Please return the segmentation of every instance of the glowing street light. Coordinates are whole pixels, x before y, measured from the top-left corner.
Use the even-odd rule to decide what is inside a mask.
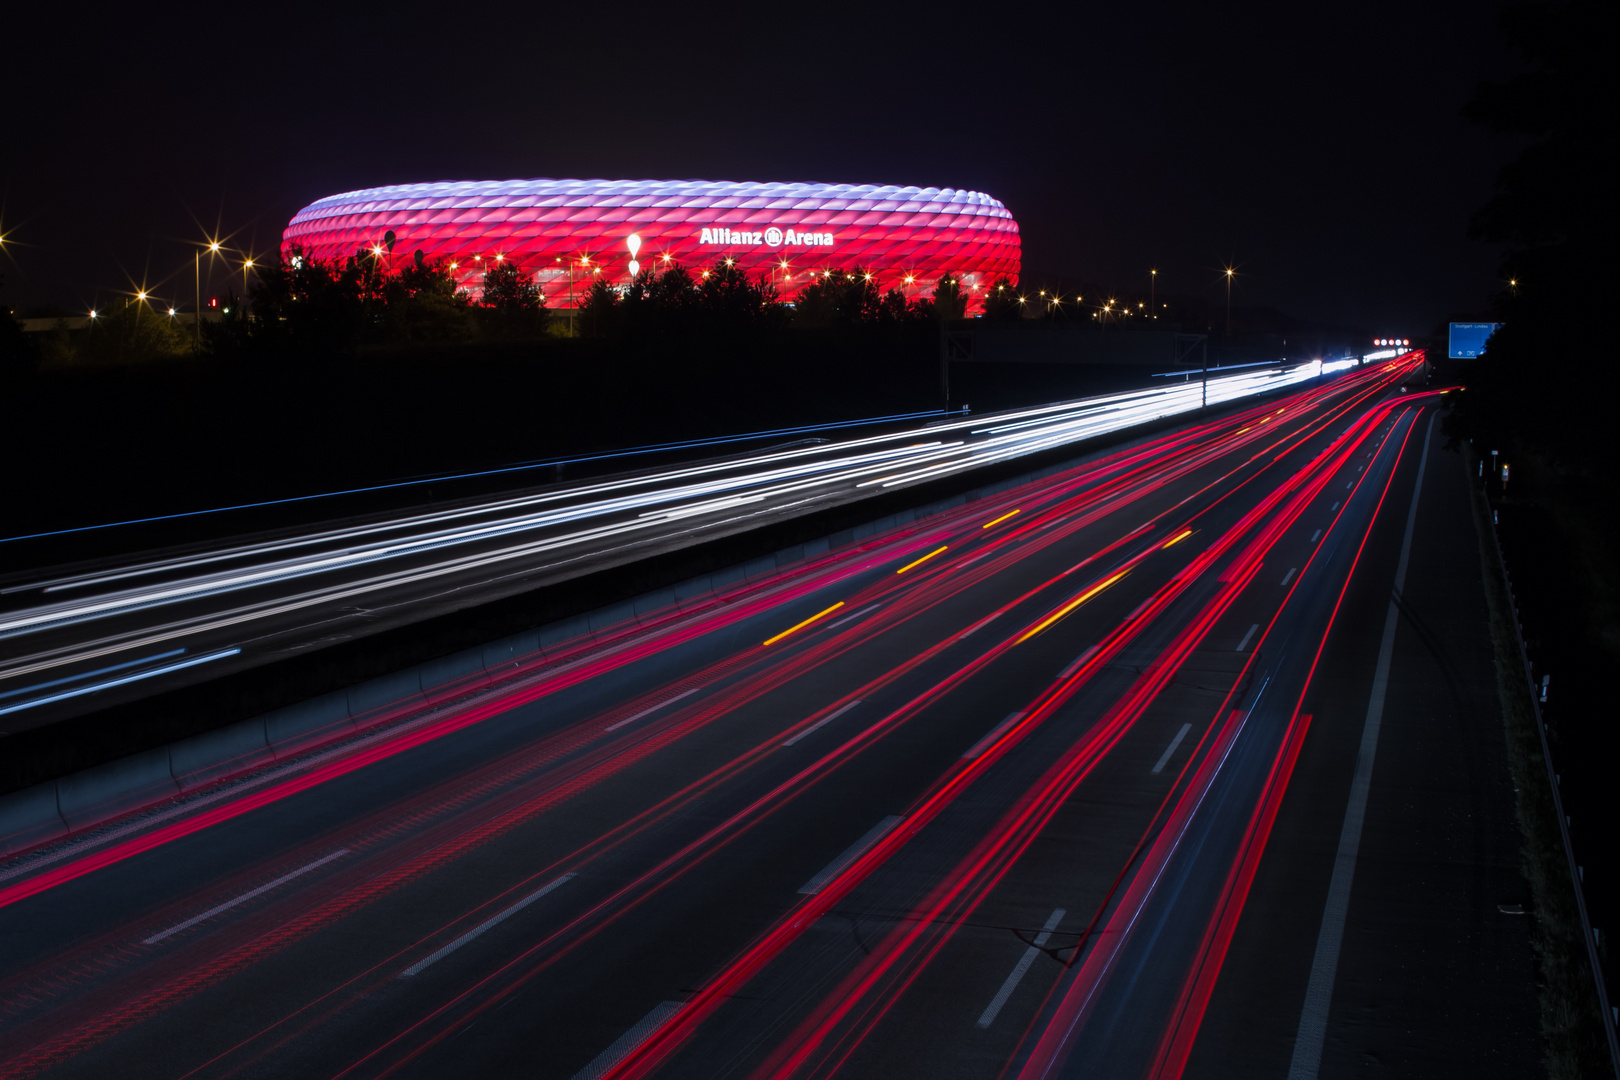
[[[1226,285],[1226,335],[1230,336],[1231,294],[1231,288],[1234,271],[1233,268],[1227,267],[1224,272]]]
[[[1157,311],[1156,298],[1156,281],[1157,269],[1150,269],[1150,296],[1149,311]]]
[[[203,250],[199,249],[194,252],[194,277],[195,299],[196,306],[194,310],[194,346],[200,353],[200,329],[202,308],[201,301],[200,276],[200,256]],[[222,245],[218,240],[211,239],[205,247],[212,257],[219,255]]]

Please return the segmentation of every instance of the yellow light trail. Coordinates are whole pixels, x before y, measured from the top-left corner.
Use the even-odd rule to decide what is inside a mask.
[[[1161,550],[1170,548],[1193,534],[1193,530],[1188,528],[1171,539],[1161,546]]]
[[[844,605],[845,601],[840,601],[835,604],[786,630],[766,640],[761,644],[768,646],[821,619]]]
[[[987,529],[1020,513],[1021,509],[1015,509],[989,522],[982,526],[983,529]]]
[[[1126,576],[1129,571],[1121,571],[1088,590],[1064,606],[1020,637],[1017,643],[1023,643],[1057,621],[1088,600]]]
[[[923,563],[949,549],[947,544],[942,546],[927,554],[902,567],[895,572],[898,574],[902,574],[912,568]]]

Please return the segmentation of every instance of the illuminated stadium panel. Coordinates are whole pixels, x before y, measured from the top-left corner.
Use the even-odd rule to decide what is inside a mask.
[[[692,270],[731,257],[751,274],[766,273],[789,301],[815,274],[830,268],[868,268],[884,290],[897,286],[910,296],[930,296],[941,273],[962,277],[971,311],[987,286],[1002,276],[1016,282],[1021,263],[1018,227],[1002,203],[982,193],[951,189],[834,184],[532,179],[494,182],[439,182],[373,188],[323,198],[298,212],[283,233],[283,255],[296,246],[308,257],[340,260],[379,248],[389,230],[397,236],[392,251],[377,256],[404,267],[419,249],[426,259],[450,262],[460,286],[478,294],[485,260],[507,258],[534,273],[551,307],[571,307],[598,274],[615,284],[626,284],[635,271],[677,261]]]

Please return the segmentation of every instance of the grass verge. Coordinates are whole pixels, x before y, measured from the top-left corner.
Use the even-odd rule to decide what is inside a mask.
[[[1490,511],[1472,473],[1475,464],[1470,456],[1465,461],[1481,561],[1509,765],[1516,792],[1516,810],[1521,832],[1523,869],[1531,891],[1532,941],[1540,970],[1539,999],[1546,1068],[1551,1080],[1569,1080],[1609,1074],[1612,1070],[1584,938],[1535,717],[1502,566],[1490,534]]]

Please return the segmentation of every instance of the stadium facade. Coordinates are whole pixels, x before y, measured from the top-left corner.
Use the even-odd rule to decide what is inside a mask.
[[[680,263],[692,271],[730,258],[751,274],[766,274],[788,301],[816,275],[834,268],[866,268],[882,289],[899,288],[909,296],[930,296],[942,273],[961,278],[972,311],[988,287],[1002,277],[1016,283],[1021,263],[1018,226],[1002,203],[982,193],[955,189],[833,184],[531,179],[510,181],[421,183],[366,189],[323,198],[296,213],[284,233],[281,252],[320,259],[379,258],[401,267],[420,253],[449,265],[460,286],[477,295],[486,261],[512,260],[536,277],[550,307],[574,307],[597,276],[617,285],[627,284],[636,271]]]

